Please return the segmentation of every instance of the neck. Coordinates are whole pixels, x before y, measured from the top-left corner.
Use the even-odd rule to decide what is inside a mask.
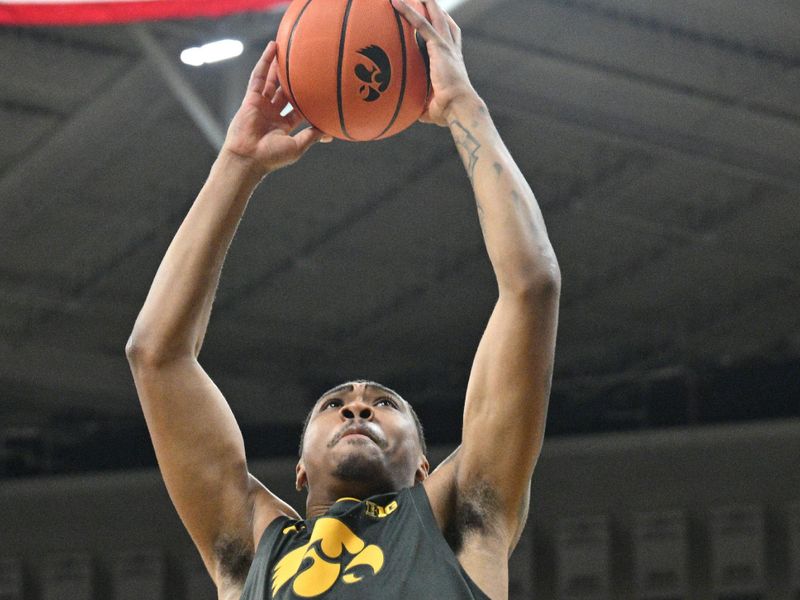
[[[335,485],[331,485],[321,488],[309,484],[306,506],[306,518],[310,519],[325,514],[336,501],[343,498],[351,498],[362,500],[375,495],[399,491],[402,486],[385,482],[364,482],[338,481]]]

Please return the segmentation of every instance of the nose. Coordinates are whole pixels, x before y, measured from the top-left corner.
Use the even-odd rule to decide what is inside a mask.
[[[371,406],[363,402],[357,400],[343,406],[340,410],[340,414],[343,419],[350,420],[355,419],[357,416],[362,419],[371,421],[373,417],[373,411]]]

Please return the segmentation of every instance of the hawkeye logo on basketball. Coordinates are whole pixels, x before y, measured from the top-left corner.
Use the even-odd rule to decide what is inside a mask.
[[[359,92],[363,100],[367,102],[373,102],[381,97],[381,96],[389,87],[391,80],[391,65],[388,57],[385,51],[376,45],[371,45],[358,51],[358,53],[368,59],[371,64],[367,66],[359,63],[355,68],[355,74],[362,83],[359,88]]]
[[[304,598],[312,598],[322,595],[332,588],[340,579],[345,584],[357,584],[366,577],[374,576],[382,569],[384,562],[384,553],[379,546],[372,544],[368,545],[347,526],[336,518],[322,517],[315,523],[309,541],[301,547],[290,552],[278,561],[273,570],[271,583],[272,599],[283,598],[288,599],[297,596]],[[297,529],[290,527],[283,531],[287,533]],[[386,514],[388,507],[379,507]],[[284,594],[278,595],[284,589]]]

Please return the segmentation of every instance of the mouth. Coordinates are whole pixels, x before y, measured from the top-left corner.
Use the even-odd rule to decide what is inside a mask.
[[[355,439],[362,439],[369,440],[374,442],[375,441],[369,436],[361,433],[351,432],[342,435],[340,439],[348,438]]]
[[[330,445],[332,446],[336,444],[344,438],[361,439],[365,439],[370,441],[381,447],[381,443],[377,436],[370,431],[365,427],[359,426],[357,427],[352,427],[348,428],[336,435],[334,439]]]

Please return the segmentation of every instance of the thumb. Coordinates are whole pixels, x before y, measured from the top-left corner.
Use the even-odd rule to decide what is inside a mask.
[[[293,138],[297,144],[301,154],[306,152],[312,145],[319,141],[326,143],[332,141],[332,137],[314,127],[309,127],[294,135]]]

